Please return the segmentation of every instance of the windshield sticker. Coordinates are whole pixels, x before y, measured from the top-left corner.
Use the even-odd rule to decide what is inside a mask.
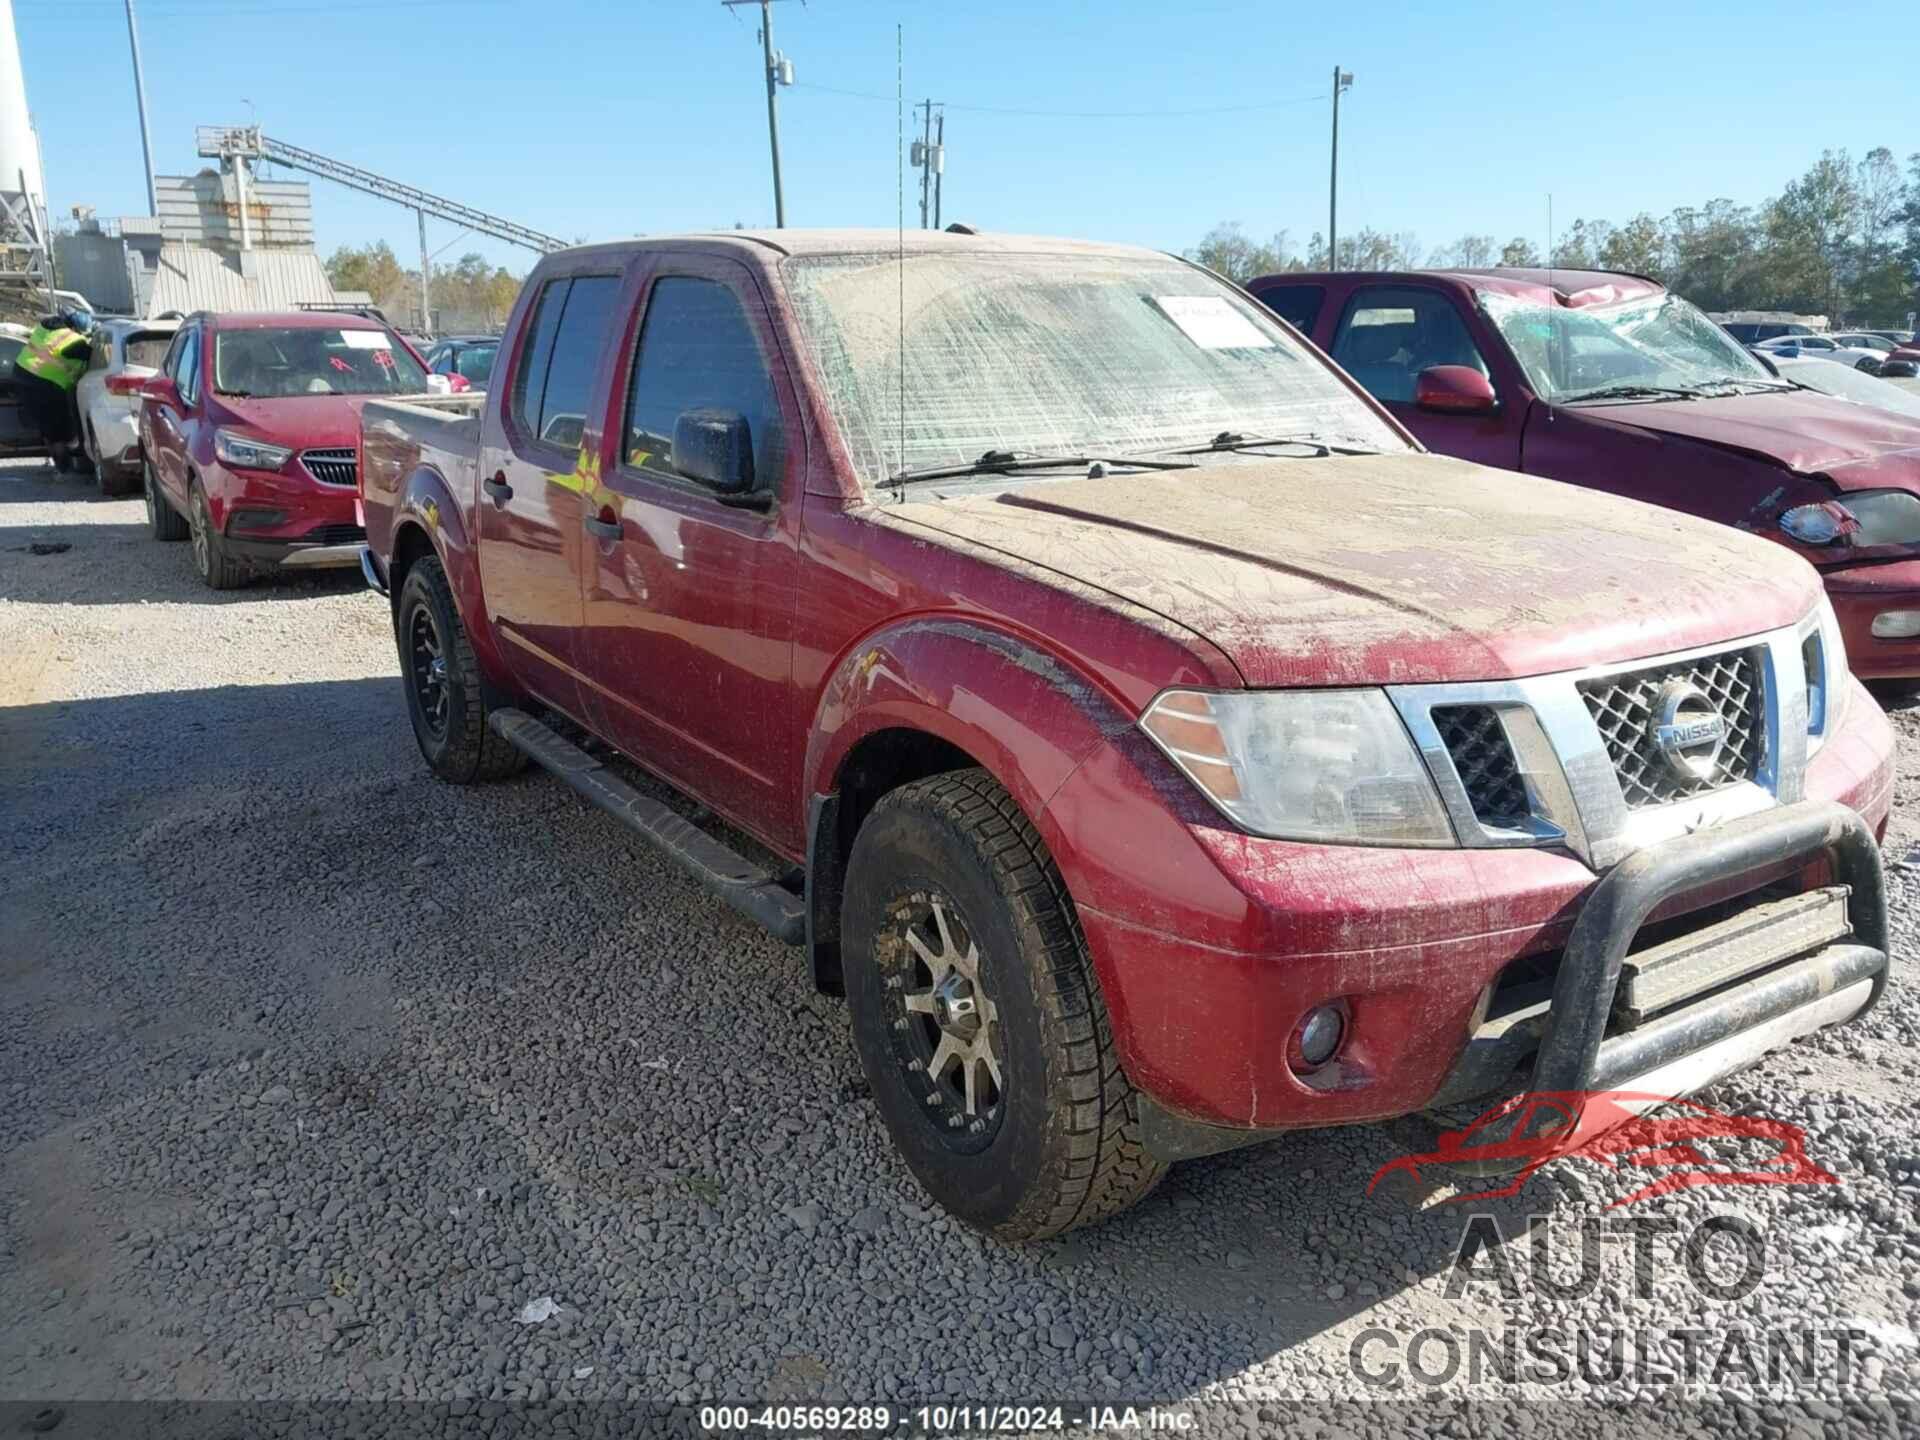
[[[390,350],[392,343],[388,336],[381,331],[357,330],[345,330],[340,332],[344,343],[348,348],[354,349],[380,351]]]
[[[1194,343],[1204,349],[1274,349],[1275,342],[1221,296],[1153,296],[1152,301]]]

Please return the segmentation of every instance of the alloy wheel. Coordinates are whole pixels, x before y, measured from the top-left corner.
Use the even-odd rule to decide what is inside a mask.
[[[440,633],[430,610],[424,605],[415,608],[409,625],[408,639],[410,672],[420,710],[430,730],[438,738],[446,734],[449,704],[446,662]]]
[[[896,1050],[946,1147],[967,1154],[985,1147],[997,1132],[1004,1109],[1005,1081],[997,1008],[984,983],[978,945],[952,901],[941,894],[920,892],[894,907],[889,949],[900,962],[885,984],[898,1007],[891,1023]]]
[[[192,505],[190,524],[192,552],[197,571],[204,578],[209,574],[211,562],[210,518],[208,514],[204,494],[195,488]]]

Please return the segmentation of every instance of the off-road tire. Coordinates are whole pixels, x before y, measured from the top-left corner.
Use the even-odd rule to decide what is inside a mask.
[[[395,636],[409,716],[421,754],[437,776],[452,783],[466,784],[510,777],[525,768],[527,757],[488,727],[487,718],[490,708],[481,675],[443,568],[438,559],[428,555],[415,562],[407,572],[396,607]],[[414,671],[413,632],[423,610],[430,618],[444,663],[445,722],[437,727],[429,717]]]
[[[188,522],[195,568],[204,584],[210,589],[222,591],[238,588],[250,578],[249,570],[226,552],[223,539],[214,526],[204,490],[198,481],[190,482],[189,494],[190,514]]]
[[[841,931],[848,945],[846,988],[856,1046],[874,1098],[898,1148],[925,1189],[953,1216],[1003,1241],[1035,1241],[1118,1214],[1142,1199],[1166,1172],[1142,1144],[1136,1094],[1120,1067],[1103,998],[1070,895],[1036,831],[1010,795],[983,769],[967,769],[914,782],[883,796],[862,825],[849,858]],[[978,952],[981,991],[994,1001],[1002,1080],[997,1117],[975,1153],[956,1153],[955,1115],[930,1109],[924,1063],[917,1074],[900,1056],[901,990],[914,962],[899,930],[912,906],[925,906],[933,895],[953,906]]]
[[[150,462],[143,458],[142,467],[142,488],[147,510],[150,532],[155,541],[174,542],[188,539],[189,527],[186,521],[169,503],[155,476]]]

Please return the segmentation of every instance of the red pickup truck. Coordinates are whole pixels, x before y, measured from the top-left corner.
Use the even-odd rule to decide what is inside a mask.
[[[815,984],[844,995],[873,1098],[913,1173],[953,1214],[1004,1239],[1043,1236],[1125,1209],[1175,1161],[1295,1129],[1458,1109],[1516,1089],[1686,1091],[1870,1004],[1887,980],[1886,910],[1877,847],[1892,784],[1890,726],[1852,677],[1816,572],[1778,545],[1673,512],[1425,454],[1366,393],[1239,291],[1181,260],[1133,249],[1007,236],[784,231],[644,240],[547,256],[526,282],[487,395],[364,406],[359,470],[370,584],[391,596],[406,705],[426,762],[452,782],[500,779],[535,759],[750,919],[806,950]],[[633,785],[581,731],[687,794],[743,837],[731,846]]]
[[[1755,531],[1799,552],[1821,570],[1858,676],[1920,680],[1920,423],[1783,381],[1693,306],[1648,278],[1611,272],[1492,269],[1448,271],[1306,273],[1257,278],[1248,289],[1324,349],[1433,451],[1658,503]]]

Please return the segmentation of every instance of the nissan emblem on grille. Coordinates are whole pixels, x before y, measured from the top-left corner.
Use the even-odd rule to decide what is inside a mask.
[[[1664,684],[1655,699],[1653,737],[1660,756],[1679,780],[1698,781],[1711,778],[1728,728],[1724,718],[1692,683],[1675,677]]]
[[[1596,724],[1629,809],[1661,805],[1757,778],[1767,738],[1758,652],[1746,649],[1658,664],[1580,681],[1578,688]]]

